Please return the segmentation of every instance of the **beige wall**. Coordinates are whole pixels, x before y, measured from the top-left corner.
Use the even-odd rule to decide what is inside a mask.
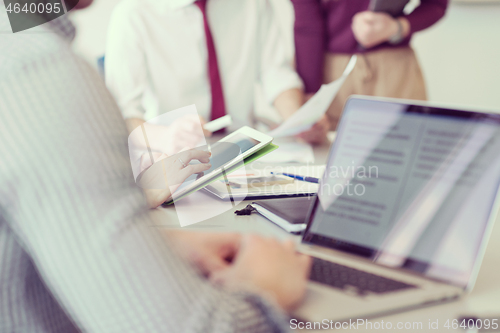
[[[428,85],[429,98],[434,101],[482,107],[500,111],[500,2],[495,4],[471,5],[452,3],[445,19],[435,27],[421,33],[414,39],[414,46],[420,59]]]
[[[428,85],[429,98],[434,101],[491,109],[500,111],[500,4],[478,5],[468,5],[457,3],[452,3],[445,19],[436,26],[417,35],[414,41],[414,46],[421,62]],[[75,42],[75,50],[94,64],[96,58],[104,53],[107,25],[112,9],[121,0],[95,0],[94,5],[88,9],[72,15],[75,22],[80,31]],[[290,7],[283,7],[287,0],[272,0],[278,9],[283,8],[282,17],[286,18]],[[291,26],[286,20],[281,23],[283,27]],[[290,41],[292,36],[288,34],[286,38]]]

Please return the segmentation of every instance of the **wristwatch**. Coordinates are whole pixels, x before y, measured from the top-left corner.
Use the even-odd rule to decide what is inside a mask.
[[[401,21],[398,19],[396,19],[397,24],[398,26],[398,30],[394,35],[389,38],[388,42],[391,44],[395,45],[400,43],[404,40],[403,31],[403,27]]]

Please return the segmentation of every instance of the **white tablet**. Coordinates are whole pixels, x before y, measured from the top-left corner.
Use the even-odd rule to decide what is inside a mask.
[[[247,126],[245,126],[223,138],[215,143],[209,146],[212,155],[210,159],[212,166],[210,169],[202,173],[194,174],[183,182],[172,196],[172,199],[165,204],[169,204],[193,190],[201,186],[206,185],[212,180],[220,176],[222,172],[234,166],[239,163],[243,163],[243,160],[266,146],[272,142],[273,138]]]

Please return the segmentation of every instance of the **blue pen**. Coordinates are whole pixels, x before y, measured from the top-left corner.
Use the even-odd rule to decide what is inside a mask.
[[[271,172],[271,174],[287,176],[295,179],[307,182],[315,183],[319,183],[319,179],[314,177],[303,176],[291,174],[285,173],[277,173]]]

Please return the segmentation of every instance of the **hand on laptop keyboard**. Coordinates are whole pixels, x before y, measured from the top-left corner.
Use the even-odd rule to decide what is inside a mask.
[[[251,235],[244,238],[239,251],[232,264],[228,269],[215,273],[210,277],[212,281],[232,289],[246,289],[264,292],[268,295],[274,296],[277,303],[285,310],[290,310],[298,304],[305,294],[311,262],[310,257],[296,252],[295,245],[292,241],[281,242],[277,240]]]
[[[313,258],[313,264],[311,272],[310,280],[340,289],[345,289],[352,288],[359,296],[364,296],[370,293],[381,294],[417,287],[408,284],[383,277],[334,263],[317,258]]]

